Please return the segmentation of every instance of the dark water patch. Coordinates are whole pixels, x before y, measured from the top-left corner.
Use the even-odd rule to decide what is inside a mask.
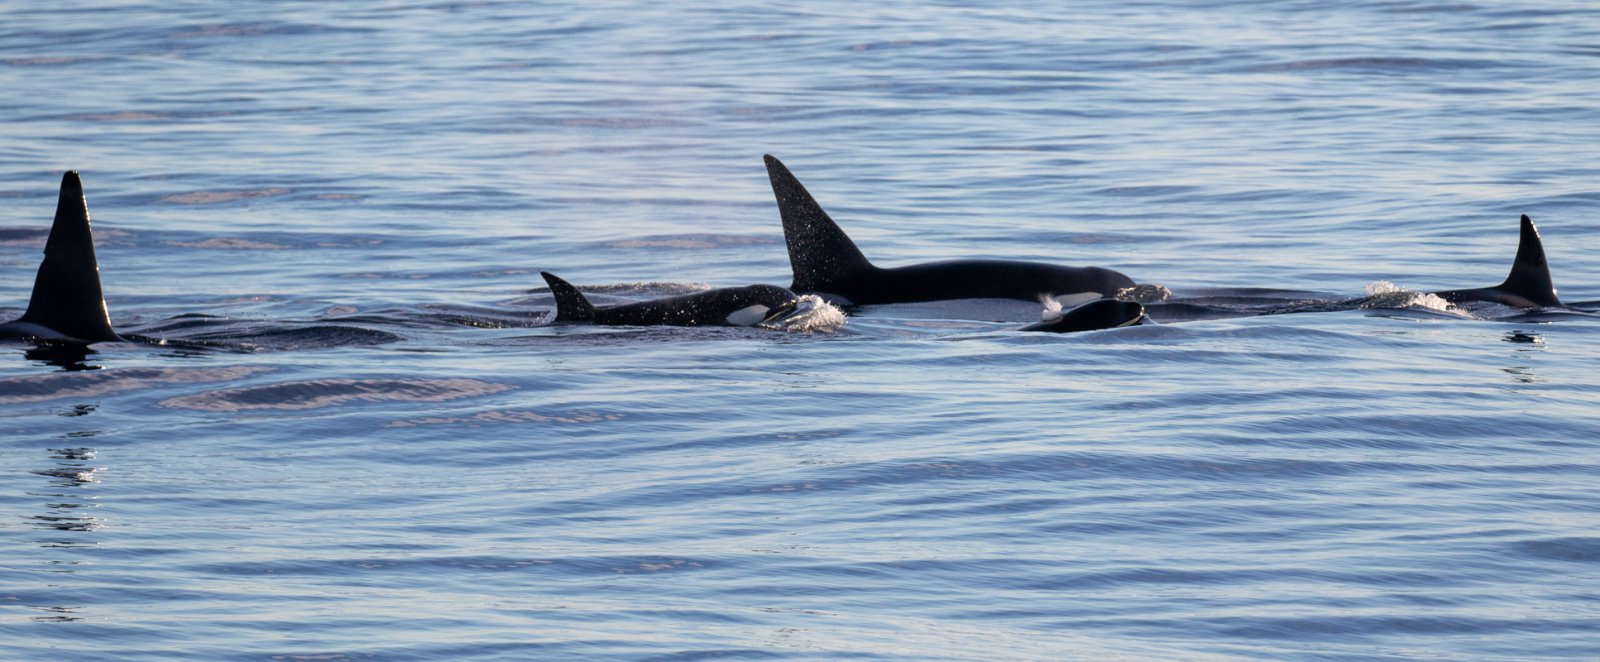
[[[1369,56],[1365,57],[1320,58],[1254,65],[1233,70],[1239,73],[1276,73],[1338,71],[1386,75],[1409,75],[1421,73],[1502,68],[1515,66],[1505,61],[1498,61],[1452,58],[1417,58]]]
[[[242,22],[202,23],[181,26],[172,30],[165,35],[166,39],[181,40],[192,40],[213,38],[244,37],[265,37],[296,36],[327,33],[344,34],[360,34],[374,32],[373,28],[363,28],[296,23],[281,21],[246,21]]]
[[[1108,188],[1095,191],[1094,194],[1112,197],[1123,197],[1156,198],[1186,194],[1195,192],[1197,188],[1190,186],[1162,185],[1147,185],[1145,186],[1129,186]]]
[[[271,187],[272,188],[227,190],[221,191],[200,191],[166,195],[155,200],[159,204],[188,205],[215,205],[255,199],[289,195],[293,191],[287,188]]]
[[[412,308],[391,307],[371,309],[353,315],[354,309],[347,306],[336,306],[325,311],[329,315],[320,322],[357,327],[371,327],[450,330],[465,327],[483,329],[525,328],[541,326],[545,321],[548,311],[522,311],[451,304],[430,304]]]
[[[1254,618],[1207,619],[1223,636],[1256,639],[1348,643],[1349,638],[1376,638],[1388,636],[1481,636],[1487,633],[1508,634],[1512,633],[1549,634],[1582,632],[1592,626],[1581,619],[1535,619],[1462,616],[1410,616],[1388,615],[1362,616],[1324,614],[1313,617],[1285,617],[1265,616]]]
[[[128,330],[134,333],[145,336],[158,336],[171,332],[179,332],[191,329],[202,329],[232,323],[230,319],[223,316],[200,313],[185,313],[153,322],[136,326]]]
[[[304,323],[278,322],[266,323],[218,318],[212,318],[200,324],[182,324],[176,328],[166,328],[159,331],[141,329],[140,334],[147,336],[159,333],[159,343],[166,346],[232,350],[250,352],[299,351],[343,347],[383,345],[402,341],[403,337],[387,331],[334,323]]]
[[[43,248],[45,240],[49,233],[49,228],[42,224],[38,227],[16,228],[0,228],[0,246],[13,247]]]
[[[1422,444],[1449,442],[1460,448],[1487,441],[1501,441],[1512,435],[1516,438],[1528,438],[1546,435],[1559,436],[1572,432],[1573,422],[1533,420],[1498,413],[1468,414],[1425,414],[1404,416],[1389,414],[1331,414],[1295,415],[1239,424],[1239,430],[1259,435],[1264,440],[1278,440],[1310,446],[1329,444],[1334,447],[1369,446],[1396,450],[1417,447]],[[1491,403],[1499,399],[1495,394],[1483,394],[1478,398],[1469,393],[1450,396],[1464,402],[1476,400]],[[1499,454],[1512,454],[1515,443],[1498,449]],[[1525,449],[1522,453],[1532,453],[1533,449]]]
[[[166,242],[172,246],[182,248],[217,250],[284,250],[291,247],[284,244],[236,238],[214,238],[196,241],[178,241]]]
[[[1582,563],[1593,563],[1600,562],[1600,538],[1592,537],[1565,537],[1517,542],[1511,545],[1513,551],[1520,555],[1541,559]]]
[[[394,402],[438,402],[488,395],[511,390],[512,386],[466,379],[364,379],[343,378],[296,381],[267,385],[217,390],[193,395],[170,398],[160,402],[161,406],[216,412],[233,412],[259,410],[308,410],[359,402],[371,403]]]
[[[1375,3],[1374,6],[1379,12],[1397,14],[1464,14],[1484,11],[1484,6],[1468,3],[1447,3],[1424,1],[1404,1],[1402,2],[1387,2]]]
[[[105,61],[109,58],[94,56],[66,55],[50,56],[44,55],[38,56],[7,58],[0,58],[0,63],[18,67],[52,67],[101,62]]]
[[[1143,481],[1278,481],[1421,469],[1404,463],[1367,461],[1363,462],[1286,458],[1258,458],[1226,459],[1146,454],[1134,456],[1102,453],[1047,453],[985,459],[959,459],[907,462],[889,461],[864,463],[826,470],[821,475],[801,484],[806,489],[883,487],[927,483],[999,480],[1036,480],[1048,482],[1108,478],[1135,477]],[[795,490],[795,483],[784,483],[773,486],[749,488],[751,492],[782,492]]]
[[[197,571],[215,575],[340,577],[370,575],[382,575],[404,579],[416,573],[454,572],[473,575],[488,574],[541,574],[557,577],[635,575],[703,571],[718,564],[707,559],[678,556],[639,555],[621,556],[519,557],[462,555],[423,557],[378,557],[323,559],[301,559],[243,563],[215,563],[196,567]]]
[[[265,367],[233,366],[198,368],[118,368],[93,372],[57,373],[0,378],[0,404],[20,404],[67,398],[89,398],[127,391],[159,388],[167,385],[237,380],[271,370]]]
[[[50,120],[76,122],[130,122],[159,123],[235,117],[246,113],[242,111],[220,110],[194,111],[129,110],[117,110],[76,113],[43,118]],[[200,193],[187,195],[204,196]],[[173,200],[170,202],[181,202],[181,200]]]
[[[781,246],[783,242],[782,238],[769,235],[725,235],[688,234],[684,235],[658,235],[608,241],[601,245],[605,248],[625,250],[630,249],[649,249],[706,250],[730,247],[765,246]]]
[[[591,425],[621,420],[627,415],[620,412],[609,412],[590,410],[577,410],[565,412],[543,412],[528,410],[493,410],[478,412],[464,416],[438,416],[398,420],[387,423],[384,427],[401,428],[441,425],[462,426],[473,428],[495,425],[548,424],[581,425]]]

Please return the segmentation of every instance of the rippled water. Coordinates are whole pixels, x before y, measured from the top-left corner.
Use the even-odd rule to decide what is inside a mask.
[[[0,319],[24,309],[63,169],[83,172],[109,308],[118,329],[143,339],[81,355],[14,345],[0,349],[0,653],[5,659],[986,659],[1583,658],[1600,649],[1600,324],[1585,314],[1447,313],[1378,294],[1494,285],[1508,269],[1522,212],[1538,221],[1562,300],[1593,309],[1599,297],[1600,12],[1580,3],[1079,3],[1061,10],[1020,3],[584,4],[88,3],[7,5],[0,16]],[[1161,324],[1066,336],[1014,332],[1039,305],[980,301],[863,307],[835,332],[545,326],[552,301],[537,272],[554,271],[612,303],[711,286],[788,282],[788,258],[760,155],[778,154],[878,264],[986,256],[1112,267],[1177,296],[1150,309]]]

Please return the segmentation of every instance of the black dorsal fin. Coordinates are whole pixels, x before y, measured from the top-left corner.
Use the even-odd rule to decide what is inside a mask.
[[[566,281],[548,272],[541,272],[541,276],[545,279],[551,289],[556,301],[556,315],[554,321],[592,321],[595,316],[595,308],[577,288]]]
[[[764,158],[781,216],[794,279],[791,289],[798,292],[829,292],[832,284],[850,281],[858,274],[874,268],[853,242],[828,215],[792,173],[775,157],[767,154]]]
[[[39,268],[27,312],[17,321],[41,325],[71,338],[92,342],[120,340],[110,323],[102,292],[86,202],[77,171],[68,171],[63,176],[55,219],[44,250],[45,257]]]
[[[1523,298],[1534,304],[1544,307],[1561,306],[1550,274],[1540,235],[1536,227],[1527,215],[1521,215],[1521,229],[1519,247],[1510,273],[1498,289]]]

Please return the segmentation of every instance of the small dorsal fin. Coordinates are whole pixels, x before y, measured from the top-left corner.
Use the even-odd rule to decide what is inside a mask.
[[[579,290],[568,282],[548,272],[541,272],[541,276],[545,279],[551,289],[556,301],[556,315],[554,321],[566,322],[571,321],[592,321],[595,316],[595,308]]]
[[[849,281],[855,275],[874,268],[849,237],[842,231],[791,172],[775,157],[767,154],[764,158],[781,216],[794,279],[791,289],[800,292],[828,292],[831,284]]]
[[[1526,299],[1532,303],[1544,307],[1561,306],[1550,274],[1540,235],[1536,227],[1527,215],[1521,215],[1521,229],[1519,247],[1511,271],[1498,289]]]
[[[102,292],[87,206],[80,178],[76,171],[68,171],[63,176],[55,219],[44,250],[45,257],[38,271],[28,309],[18,321],[41,325],[71,338],[92,342],[120,340],[110,323]]]

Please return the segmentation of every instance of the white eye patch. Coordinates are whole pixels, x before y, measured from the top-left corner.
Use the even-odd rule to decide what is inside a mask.
[[[755,304],[735,311],[729,314],[725,320],[727,324],[737,326],[752,326],[766,319],[769,309],[766,305]]]

